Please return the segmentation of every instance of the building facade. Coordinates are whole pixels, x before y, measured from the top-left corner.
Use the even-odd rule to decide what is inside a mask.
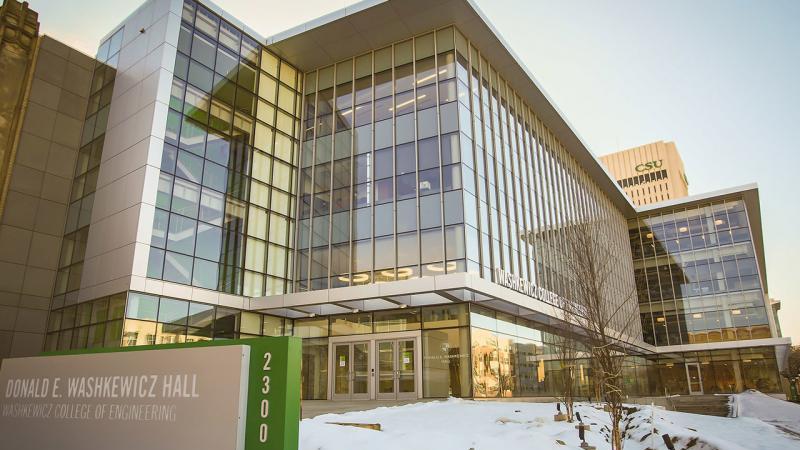
[[[578,225],[591,223],[601,237],[598,248],[616,257],[608,275],[608,299],[621,312],[613,325],[625,333],[618,346],[626,355],[625,380],[632,395],[734,391],[761,383],[766,391],[778,391],[779,349],[788,343],[761,321],[766,290],[760,229],[750,226],[759,212],[750,206],[757,189],[737,190],[662,209],[637,209],[604,170],[476,7],[471,2],[389,1],[360,4],[274,37],[265,39],[210,2],[150,0],[107,35],[98,52],[66,216],[44,347],[49,350],[285,335],[303,337],[303,397],[309,399],[391,399],[456,396],[465,397],[553,396],[559,392],[558,338],[567,326],[559,301],[578,301],[569,234]],[[724,214],[727,228],[713,228],[713,246],[694,245],[694,227],[687,237],[690,247],[672,246],[683,221],[699,222],[702,237],[712,232],[702,225]],[[592,393],[591,361],[577,360],[579,390],[586,396]],[[719,260],[725,284],[695,275]],[[727,379],[722,368],[735,363],[739,368]],[[699,369],[707,355],[713,372]],[[758,371],[745,365],[758,359]]]
[[[601,156],[600,159],[623,190],[631,199],[635,206],[647,205],[664,201],[688,196],[688,181],[681,156],[673,142],[658,141],[653,143],[624,150]]]
[[[45,338],[47,319],[55,282],[74,173],[95,65],[95,60],[50,37],[38,35],[38,15],[24,3],[8,0],[0,9],[0,65],[3,69],[3,88],[0,93],[0,250],[0,357],[32,355],[41,350]]]

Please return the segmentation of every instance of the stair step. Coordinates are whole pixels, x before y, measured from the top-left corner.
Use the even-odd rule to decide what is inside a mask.
[[[686,396],[672,397],[671,400],[674,409],[679,412],[699,414],[713,416],[727,417],[730,413],[729,400],[729,396],[713,395],[704,395],[702,396]]]

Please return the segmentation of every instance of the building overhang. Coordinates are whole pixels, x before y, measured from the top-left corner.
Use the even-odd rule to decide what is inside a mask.
[[[683,209],[705,205],[714,202],[721,202],[727,200],[741,200],[745,203],[754,249],[757,259],[764,292],[768,292],[767,277],[759,194],[757,183],[743,185],[657,203],[636,208],[634,215],[628,217],[632,218],[662,213],[668,213]]]
[[[267,38],[266,43],[269,49],[303,71],[307,71],[327,66],[335,63],[444,26],[453,25],[473,43],[531,108],[548,128],[623,214],[634,212],[634,206],[591,151],[535,78],[472,0],[365,0]]]
[[[666,346],[653,347],[658,355],[665,355],[673,353],[678,354],[688,352],[702,352],[716,350],[726,350],[742,348],[759,347],[769,347],[791,346],[791,338],[787,337],[780,337],[778,338],[769,338],[707,343]]]
[[[249,299],[249,310],[291,318],[304,318],[401,308],[469,302],[484,306],[556,329],[566,329],[579,334],[585,333],[578,327],[564,321],[559,308],[543,301],[494,283],[475,274],[465,273],[457,273],[399,281],[260,297]],[[640,339],[629,337],[618,343],[629,353],[643,355],[652,353],[654,348]]]

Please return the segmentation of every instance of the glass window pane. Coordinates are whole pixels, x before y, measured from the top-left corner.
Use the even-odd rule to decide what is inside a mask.
[[[441,226],[441,199],[440,195],[430,195],[432,196],[420,197],[420,228],[422,229]]]
[[[178,155],[176,170],[176,175],[183,178],[196,183],[200,183],[203,169],[203,159],[186,151],[181,150]]]
[[[248,238],[245,256],[245,268],[263,273],[265,271],[266,249],[266,244],[262,241],[250,238]]]
[[[215,59],[215,43],[210,39],[202,35],[196,33],[193,38],[191,55],[192,59],[198,61],[208,67],[213,68]]]
[[[172,201],[172,211],[189,217],[196,218],[198,214],[199,201],[200,197],[200,186],[191,182],[180,179],[175,179]]]
[[[401,234],[397,235],[397,267],[414,265],[418,265],[420,261],[419,254],[419,247],[417,234],[416,232]]]
[[[417,228],[417,222],[416,199],[405,200],[397,202],[397,232],[399,233],[416,230]]]
[[[445,228],[445,242],[446,246],[445,253],[448,260],[465,258],[465,250],[464,229],[464,225],[453,225]]]
[[[190,255],[194,252],[196,221],[177,215],[172,215],[170,222],[167,246],[167,249]]]
[[[207,161],[204,166],[203,177],[202,184],[215,190],[224,192],[226,188],[227,184],[228,171],[225,167]]]
[[[192,257],[170,252],[166,252],[163,279],[165,280],[183,284],[190,284],[191,280],[192,266]]]
[[[200,204],[199,219],[202,221],[217,225],[221,225],[223,220],[224,212],[224,195],[212,190],[204,188],[201,195]]]
[[[156,323],[152,322],[147,322],[135,320],[125,320],[124,329],[122,336],[122,346],[154,345],[156,342]]]
[[[173,177],[168,174],[162,172],[159,176],[156,204],[157,207],[168,209],[170,207],[172,190]]]
[[[156,296],[133,292],[131,292],[128,297],[126,317],[135,319],[150,320],[155,321],[157,318],[158,306],[159,298]]]
[[[162,278],[163,270],[163,264],[165,252],[161,249],[153,247],[151,247],[148,256],[147,277],[159,279]]]
[[[391,148],[375,151],[374,172],[374,179],[380,179],[391,177],[393,174],[393,152]]]
[[[420,171],[440,166],[439,165],[439,158],[438,139],[434,137],[418,141],[419,151],[419,169]]]
[[[375,210],[375,236],[382,236],[392,234],[394,229],[394,217],[393,206],[390,202],[389,204],[376,205]]]
[[[443,259],[443,250],[442,233],[441,228],[434,228],[432,229],[421,231],[421,263],[426,263],[442,261]]]
[[[464,201],[462,200],[461,191],[451,191],[444,194],[444,205],[445,225],[449,225],[463,222],[463,209]]]
[[[221,249],[222,237],[222,230],[218,227],[200,223],[198,226],[197,241],[195,255],[198,257],[213,261],[219,261]]]
[[[158,321],[173,324],[185,325],[187,321],[188,309],[189,303],[182,300],[167,298],[161,298],[158,313]]]
[[[205,304],[192,302],[189,307],[189,326],[199,328],[209,328],[213,325],[214,310],[214,306]]]
[[[169,213],[156,208],[154,216],[153,229],[151,240],[151,245],[163,249],[166,244],[168,220],[169,220]]]
[[[395,254],[394,237],[390,235],[385,237],[375,237],[375,254],[374,265],[377,270],[394,267],[395,259]]]
[[[400,200],[408,199],[416,197],[417,178],[415,173],[409,173],[409,174],[398,176],[396,179],[397,199]]]
[[[436,193],[440,192],[440,178],[439,169],[435,168],[419,172],[419,184],[420,196]]]
[[[353,271],[356,272],[369,271],[372,267],[372,242],[368,239],[353,243],[352,260],[353,258]]]
[[[332,336],[363,334],[372,333],[372,313],[362,313],[360,314],[352,314],[344,316],[335,316],[331,317],[330,331]]]

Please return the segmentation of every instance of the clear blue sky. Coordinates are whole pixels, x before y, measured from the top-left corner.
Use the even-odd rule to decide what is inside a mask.
[[[479,5],[597,156],[658,140],[674,140],[683,157],[693,194],[756,181],[760,189],[770,295],[783,301],[781,320],[784,333],[800,343],[800,273],[800,238],[795,224],[800,224],[800,185],[797,180],[800,160],[800,1],[698,0],[643,1],[627,0],[477,0]],[[99,39],[137,7],[142,0],[29,0],[31,7],[39,12],[43,32],[93,54]],[[215,0],[218,4],[266,37],[354,2],[314,0],[295,1]]]

